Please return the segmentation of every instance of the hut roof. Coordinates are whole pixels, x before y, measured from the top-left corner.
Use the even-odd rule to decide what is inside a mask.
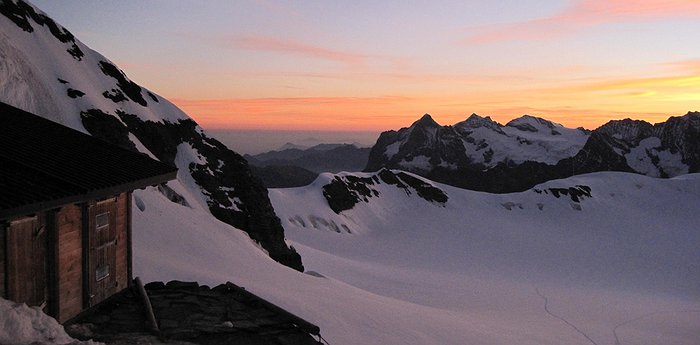
[[[175,178],[177,172],[176,168],[152,159],[144,154],[122,148],[30,113],[0,102],[0,219],[37,212],[67,204],[104,197],[168,181]]]

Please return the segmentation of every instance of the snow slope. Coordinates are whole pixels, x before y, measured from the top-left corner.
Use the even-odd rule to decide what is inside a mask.
[[[298,272],[274,262],[267,256],[242,232],[231,231],[230,226],[215,220],[206,211],[173,204],[152,188],[135,192],[135,205],[143,204],[143,211],[134,208],[134,251],[135,275],[143,277],[146,281],[180,279],[214,285],[227,281],[232,281],[261,296],[320,326],[322,334],[331,344],[444,344],[462,343],[460,339],[470,339],[464,335],[464,321],[459,315],[439,309],[378,295],[349,285],[341,281]],[[205,231],[191,231],[198,228]],[[424,318],[431,319],[426,324]]]
[[[304,258],[307,269],[375,294],[433,309],[431,316],[421,317],[424,327],[431,327],[432,315],[453,316],[462,321],[456,336],[446,344],[697,344],[700,331],[700,208],[700,175],[694,174],[666,180],[625,173],[596,173],[544,183],[527,192],[498,195],[468,191],[437,184],[450,198],[443,204],[427,201],[392,185],[379,183],[370,186],[380,194],[337,214],[330,209],[320,189],[337,176],[325,174],[308,187],[271,190],[270,196],[291,240]],[[581,186],[590,187],[590,198],[583,193],[572,199],[568,188],[586,192]],[[334,231],[344,225],[351,231]],[[410,340],[395,338],[392,344]],[[373,174],[344,174],[369,177]]]

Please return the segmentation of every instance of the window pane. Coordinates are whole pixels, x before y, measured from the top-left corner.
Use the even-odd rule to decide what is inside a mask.
[[[105,265],[96,268],[96,281],[99,281],[104,279],[108,277],[109,275],[110,267],[109,265]]]
[[[98,228],[104,227],[109,225],[109,212],[105,212],[107,213],[102,213],[97,215],[96,218],[96,228],[100,229]]]

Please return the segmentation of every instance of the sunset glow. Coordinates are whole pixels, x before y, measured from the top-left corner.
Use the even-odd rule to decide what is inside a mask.
[[[541,116],[571,127],[581,126],[592,129],[612,119],[631,118],[657,122],[700,109],[700,46],[696,43],[700,27],[700,1],[687,0],[595,0],[501,1],[377,2],[373,1],[341,2],[208,1],[203,3],[182,0],[163,2],[125,1],[114,3],[36,1],[37,4],[93,48],[112,58],[131,79],[174,102],[203,126],[211,128],[286,130],[382,131],[406,126],[426,112],[442,124],[454,124],[475,112],[503,123],[525,114]]]

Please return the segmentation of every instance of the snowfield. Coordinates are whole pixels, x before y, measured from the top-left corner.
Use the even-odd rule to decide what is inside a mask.
[[[318,325],[329,344],[469,344],[520,345],[601,344],[700,345],[700,173],[663,180],[625,173],[596,173],[548,182],[527,192],[499,195],[469,191],[431,183],[449,195],[446,204],[429,202],[419,197],[417,192],[382,183],[372,186],[378,194],[337,215],[330,208],[321,190],[337,175],[323,174],[312,184],[303,188],[270,190],[270,197],[285,228],[287,238],[301,254],[307,269],[306,275],[275,262],[243,232],[215,219],[207,208],[212,201],[189,173],[189,165],[210,159],[188,142],[178,143],[174,163],[180,168],[178,179],[167,184],[186,200],[175,204],[154,187],[134,192],[133,215],[134,274],[146,281],[179,279],[214,286],[229,280]],[[35,25],[31,34],[4,17],[0,19],[0,100],[86,133],[80,113],[95,108],[113,115],[119,110],[156,123],[174,123],[189,117],[171,103],[143,87],[139,92],[147,106],[128,100],[113,102],[117,72],[106,73],[111,62],[76,39],[75,46],[85,53],[79,61],[70,54],[71,45],[57,40],[45,26]],[[54,320],[31,308],[0,300],[0,344],[73,343]],[[527,139],[536,143],[534,156],[546,157],[545,151],[567,156],[575,151],[553,134],[543,139],[526,130]],[[584,190],[590,187],[590,195],[575,200],[561,190]],[[644,168],[650,164],[637,150],[628,158]],[[132,132],[129,137],[139,151],[154,156]],[[515,124],[536,127],[543,124],[532,117]],[[662,162],[671,168],[674,157],[659,154]],[[504,143],[504,149],[515,150],[515,143]],[[643,147],[653,149],[655,142],[645,142]],[[76,98],[68,95],[77,91],[85,94]],[[529,151],[515,153],[529,159]],[[398,147],[390,146],[389,153],[398,152]],[[340,176],[374,176],[344,173]],[[575,133],[583,146],[583,134]]]
[[[230,280],[320,326],[324,337],[332,344],[698,344],[700,329],[700,201],[700,173],[671,179],[658,179],[627,173],[597,173],[548,182],[526,192],[500,195],[468,191],[433,183],[450,197],[446,204],[431,203],[388,184],[374,185],[380,195],[336,215],[324,199],[321,188],[335,176],[326,173],[308,187],[270,190],[270,196],[293,245],[302,255],[308,274],[296,272],[272,261],[245,234],[213,219],[205,210],[171,203],[153,188],[135,192],[136,204],[146,205],[143,211],[134,208],[134,237],[135,273],[146,280],[195,280],[213,285]],[[555,197],[549,188],[567,188],[576,186],[590,186],[590,196],[575,202],[568,196]],[[176,190],[188,189],[175,182],[170,185]]]

